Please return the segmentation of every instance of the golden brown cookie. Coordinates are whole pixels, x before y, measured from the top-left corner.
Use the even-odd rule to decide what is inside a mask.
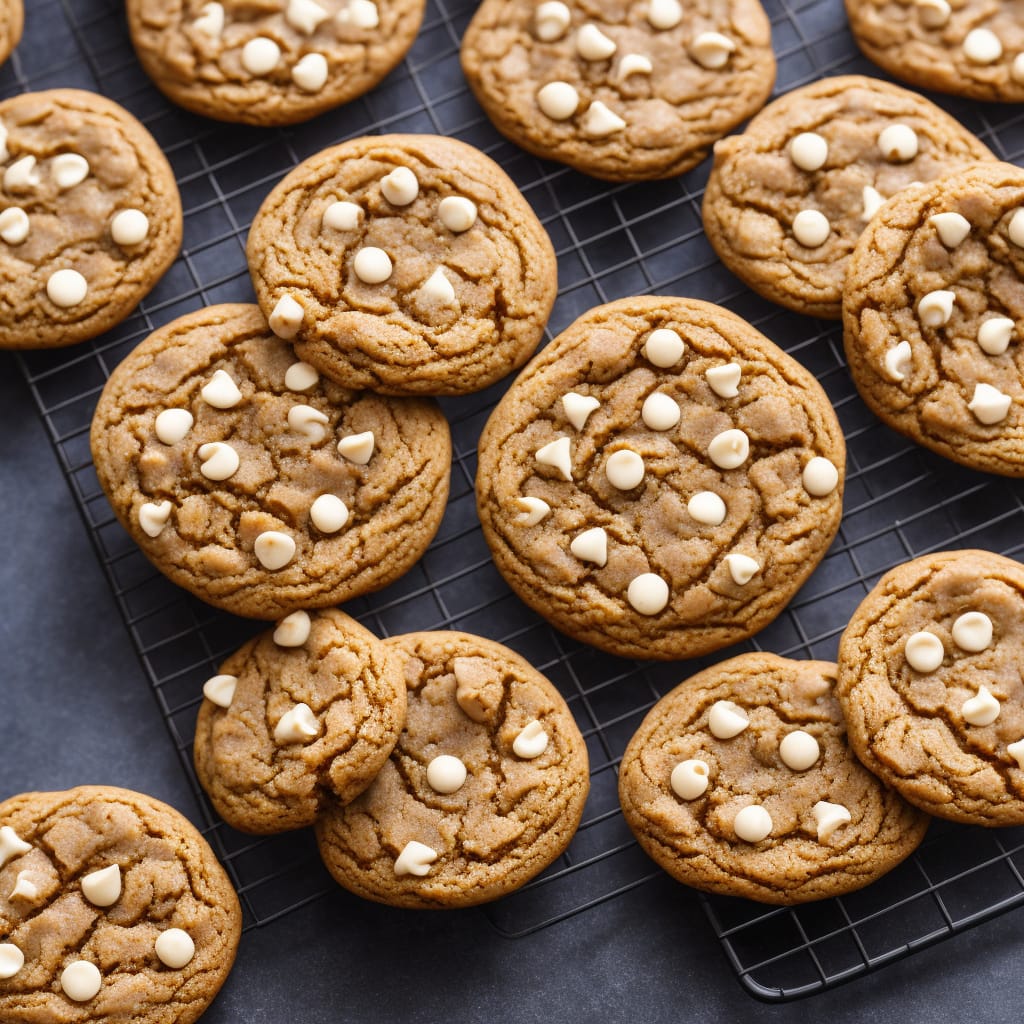
[[[317,839],[325,864],[340,885],[365,898],[397,906],[426,909],[466,907],[495,899],[517,888],[544,869],[565,850],[577,828],[589,788],[587,749],[571,712],[553,685],[518,654],[492,641],[458,632],[423,632],[392,638],[385,643],[402,661],[408,693],[408,720],[393,755],[369,788],[351,804],[331,808],[317,823]]]
[[[979,470],[1024,478],[1024,354],[1020,342],[1024,313],[1024,170],[1005,163],[978,164],[911,191],[886,204],[860,240],[850,262],[843,307],[844,343],[851,374],[864,401],[889,426],[945,457]]]
[[[303,121],[362,95],[373,87],[399,63],[415,39],[423,17],[423,0],[224,0],[127,0],[127,16],[133,44],[143,68],[170,100],[190,110],[219,120],[259,125],[282,125]]]
[[[405,720],[406,691],[400,663],[377,637],[337,609],[316,612],[294,611],[273,629],[248,642],[222,665],[218,675],[207,681],[196,726],[194,760],[197,776],[218,812],[233,827],[248,833],[276,833],[313,824],[328,792],[341,803],[349,802],[369,785],[393,749]]]
[[[207,602],[240,615],[272,620],[295,610],[329,606],[385,586],[404,573],[425,552],[441,520],[447,499],[451,452],[448,424],[437,406],[426,399],[393,399],[344,389],[324,379],[272,333],[255,305],[220,305],[182,317],[152,334],[114,371],[101,396],[92,424],[91,444],[97,475],[120,521],[160,572]]]
[[[69,345],[95,337],[123,320],[152,288],[177,256],[182,236],[182,208],[172,169],[149,132],[122,107],[96,94],[78,90],[60,89],[19,95],[0,104],[0,348],[45,348]]]
[[[326,150],[303,162],[274,189],[255,216],[246,253],[258,301],[277,335],[293,341],[298,355],[341,384],[388,394],[461,394],[482,389],[524,363],[539,343],[557,291],[557,265],[549,237],[515,184],[484,153],[456,140],[427,135],[363,137]]]
[[[857,609],[840,641],[838,695],[847,719],[851,745],[866,766],[910,801],[935,816],[987,826],[1024,824],[1024,683],[1021,676],[1021,623],[1024,619],[1024,565],[987,551],[965,550],[926,555],[897,567],[883,576]]]
[[[638,3],[605,0],[563,3],[559,0],[484,0],[466,31],[461,48],[462,66],[473,92],[497,128],[510,139],[540,157],[558,160],[595,177],[616,181],[655,179],[678,175],[702,161],[712,143],[759,110],[771,92],[776,74],[768,19],[758,0],[644,0]]]
[[[773,620],[820,561],[839,526],[846,448],[831,404],[814,377],[747,323],[722,308],[695,300],[636,296],[590,310],[562,333],[529,364],[491,415],[481,438],[476,482],[477,506],[486,539],[502,576],[528,605],[570,636],[617,655],[645,659],[689,658],[747,638]]]
[[[4,0],[0,5],[0,63],[6,61],[19,42],[23,31],[24,15],[22,0]]]
[[[725,265],[760,295],[798,312],[835,320],[841,316],[843,285],[851,253],[867,223],[884,200],[917,182],[927,181],[976,161],[995,157],[971,132],[922,96],[864,75],[825,78],[780,97],[754,118],[743,132],[716,143],[714,166],[705,191],[703,217],[706,235]]]
[[[191,1024],[203,1014],[227,978],[233,964],[241,930],[241,909],[230,881],[200,833],[174,809],[147,796],[115,787],[85,786],[63,792],[22,794],[0,804],[0,1019],[6,1024],[123,1024]]]
[[[725,661],[688,679],[653,706],[627,748],[620,767],[619,792],[624,815],[643,849],[675,879],[703,890],[776,904],[795,904],[850,892],[869,884],[908,856],[921,843],[929,820],[862,767],[848,745],[842,712],[833,694],[837,667],[832,663],[790,660],[766,653],[750,653]]]

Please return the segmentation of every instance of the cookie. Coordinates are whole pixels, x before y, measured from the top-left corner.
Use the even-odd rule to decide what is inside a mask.
[[[791,660],[765,653],[750,653],[725,661],[688,679],[653,706],[629,744],[620,765],[619,790],[623,813],[643,849],[676,880],[703,890],[773,904],[794,904],[840,895],[868,885],[907,857],[922,841],[930,818],[909,805],[862,766],[848,746],[842,712],[835,697],[836,667],[833,663]]]
[[[534,155],[563,162],[594,177],[618,182],[673,177],[703,161],[711,144],[761,108],[771,91],[776,73],[768,19],[757,0],[703,0],[685,5],[675,0],[646,0],[640,3],[606,0],[600,4],[566,3],[559,0],[483,0],[466,32],[461,47],[461,63],[471,89],[499,131]]]
[[[22,0],[0,0],[0,63],[6,61],[19,42],[22,34],[24,18]]]
[[[936,816],[962,822],[990,826],[1024,824],[1024,685],[1020,672],[1024,610],[1024,565],[987,551],[965,550],[926,555],[897,567],[882,577],[857,609],[840,641],[837,695],[847,718],[851,745],[865,765],[909,801]]]
[[[359,138],[325,150],[302,163],[273,190],[256,215],[248,239],[247,256],[258,301],[276,334],[293,342],[299,356],[339,383],[387,394],[462,394],[482,389],[524,363],[539,343],[557,291],[557,266],[551,242],[532,209],[503,171],[479,150],[451,139],[424,134]]]
[[[219,674],[207,681],[195,731],[194,762],[199,780],[219,814],[234,828],[251,833],[274,833],[312,825],[328,792],[345,804],[369,785],[395,746],[405,718],[406,690],[400,664],[379,639],[345,614],[334,609],[311,613],[295,611],[273,629],[249,641],[220,667]]]
[[[385,643],[400,658],[408,691],[408,720],[393,755],[369,788],[353,802],[329,810],[317,823],[317,839],[325,865],[340,885],[365,898],[400,907],[430,909],[465,907],[493,900],[524,884],[555,860],[568,845],[580,820],[589,787],[587,750],[568,706],[551,683],[519,655],[492,641],[458,632],[423,632],[392,638]]]
[[[846,448],[833,409],[814,377],[747,323],[720,307],[695,300],[636,296],[590,310],[547,346],[526,368],[493,412],[481,436],[476,486],[478,513],[497,567],[520,598],[564,633],[615,655],[644,659],[691,658],[749,637],[773,620],[822,558],[837,529],[841,513]]]
[[[403,574],[422,555],[437,530],[446,505],[451,457],[449,426],[436,405],[426,400],[400,400],[346,390],[324,379],[272,333],[255,305],[220,305],[189,314],[156,331],[122,362],[106,384],[92,422],[91,445],[98,478],[123,526],[162,573],[206,602],[240,615],[272,620],[297,610],[329,606],[385,586]]]
[[[21,94],[0,104],[0,348],[45,348],[71,345],[97,336],[126,318],[174,261],[182,240],[182,208],[172,169],[148,131],[122,107],[94,93],[69,89]]]
[[[232,968],[241,930],[241,908],[227,875],[198,831],[174,809],[145,795],[114,787],[85,786],[63,792],[21,794],[0,804],[0,1019],[9,1024],[68,1022],[96,1024],[192,1024],[210,1005]]]
[[[1024,426],[1024,357],[1020,342],[1024,313],[1024,171],[1010,164],[991,162],[965,169],[887,202],[860,241],[851,259],[843,305],[844,344],[851,373],[864,402],[888,425],[939,454],[973,468],[1012,477],[1024,477],[1024,451],[1019,437]]]
[[[203,0],[127,0],[127,13],[132,42],[143,68],[168,99],[184,108],[218,120],[256,125],[282,125],[301,122],[360,96],[371,89],[399,63],[417,36],[424,12],[424,0],[225,0],[216,3]]]
[[[883,201],[914,184],[930,180],[976,161],[995,157],[972,133],[923,97],[884,82],[861,76],[843,76],[821,80],[782,96],[757,115],[742,134],[729,137],[716,145],[714,162],[702,205],[706,235],[724,264],[745,283],[767,299],[801,313],[833,320],[841,317],[843,285],[850,256],[864,228]]]

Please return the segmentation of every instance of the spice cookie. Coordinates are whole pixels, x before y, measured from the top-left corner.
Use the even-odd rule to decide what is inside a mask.
[[[255,305],[220,305],[182,317],[152,334],[114,371],[101,396],[92,424],[91,443],[98,478],[123,526],[162,573],[203,600],[233,613],[270,620],[299,609],[329,606],[385,586],[403,574],[423,554],[438,527],[446,505],[451,457],[449,426],[436,405],[426,400],[399,400],[346,390],[324,379],[272,333]]]
[[[995,157],[975,136],[926,99],[901,88],[862,75],[824,79],[784,95],[758,114],[743,133],[718,142],[703,204],[705,234],[726,266],[763,297],[798,312],[834,320],[841,316],[843,285],[851,252],[866,225],[884,200],[916,183],[927,181],[970,163]]]
[[[544,869],[565,850],[577,828],[589,788],[587,749],[569,709],[552,684],[519,655],[492,641],[458,632],[423,632],[394,638],[385,642],[400,658],[408,691],[408,720],[393,755],[369,788],[352,803],[329,810],[317,823],[317,838],[324,862],[339,884],[362,897],[396,906],[426,909],[465,907],[493,900],[517,888]]]
[[[794,904],[844,894],[869,884],[907,857],[922,841],[929,819],[885,786],[861,765],[847,743],[845,722],[834,693],[836,666],[832,663],[790,660],[766,653],[750,653],[725,661],[688,679],[653,706],[628,746],[620,766],[619,791],[624,815],[643,849],[675,879],[703,890],[775,904]]]
[[[524,363],[539,343],[557,292],[557,264],[549,237],[517,187],[491,159],[464,143],[426,134],[358,138],[323,151],[301,164],[276,187],[255,215],[246,250],[257,298],[275,333],[294,342],[299,356],[339,383],[387,394],[461,394],[482,389]]]
[[[45,348],[69,345],[95,337],[122,321],[152,288],[177,255],[182,237],[182,208],[172,170],[153,138],[125,109],[95,93],[69,89],[17,95],[0,104],[0,348]]]
[[[231,971],[241,931],[241,908],[227,876],[200,833],[174,809],[147,796],[115,787],[85,786],[63,792],[21,794],[0,804],[0,1018],[7,1024],[62,1022],[81,1024],[191,1024],[207,1009]]]
[[[378,638],[339,610],[293,612],[272,629],[248,642],[222,665],[218,675],[207,681],[196,725],[194,759],[197,777],[220,815],[233,827],[248,833],[276,833],[313,824],[327,792],[345,804],[367,787],[388,758],[404,725],[406,696],[400,664]]]
[[[0,63],[5,62],[17,45],[22,35],[24,16],[22,0],[0,0]]]
[[[772,621],[820,561],[839,526],[846,447],[833,409],[815,378],[747,323],[720,307],[695,300],[636,296],[590,310],[547,346],[526,368],[492,414],[481,437],[476,485],[478,513],[497,568],[525,603],[572,637],[617,655],[643,659],[691,658],[746,638]]]
[[[1020,625],[1024,618],[1024,565],[987,551],[967,550],[930,554],[904,564],[883,576],[857,609],[840,641],[838,695],[847,719],[851,745],[866,766],[915,805],[939,817],[988,826],[1024,824],[1024,684],[1021,677],[1022,644]]]
[[[257,125],[284,125],[302,121],[354,99],[371,89],[399,63],[415,39],[423,17],[424,0],[223,0],[127,0],[127,15],[132,41],[143,68],[170,100],[190,110],[215,119]]]
[[[498,130],[536,156],[558,160],[597,178],[620,181],[666,178],[680,174],[704,160],[711,144],[762,107],[770,93],[776,76],[769,21],[757,0],[701,0],[685,5],[676,0],[569,2],[558,0],[484,0],[466,31],[460,57],[468,83]]]

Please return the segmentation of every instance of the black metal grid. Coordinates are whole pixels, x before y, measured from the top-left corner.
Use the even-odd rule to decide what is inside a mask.
[[[258,625],[211,610],[157,576],[116,522],[97,483],[88,451],[89,419],[109,371],[153,329],[206,303],[252,300],[243,254],[247,226],[265,194],[297,161],[340,139],[382,131],[426,131],[452,135],[481,147],[505,167],[543,219],[558,252],[560,287],[548,338],[596,303],[642,292],[687,295],[714,300],[745,316],[815,373],[835,405],[849,445],[845,513],[837,539],[824,562],[778,620],[753,641],[709,659],[673,665],[621,662],[574,643],[552,630],[514,598],[493,567],[476,521],[472,489],[478,432],[507,383],[473,397],[445,401],[455,448],[450,504],[438,536],[422,561],[404,579],[378,594],[346,607],[380,636],[418,629],[457,628],[492,636],[527,656],[564,693],[586,737],[593,767],[591,796],[582,826],[567,855],[539,879],[484,911],[499,932],[518,938],[622,895],[658,873],[634,844],[617,806],[616,771],[623,748],[649,707],[686,675],[742,649],[764,649],[791,656],[831,659],[848,616],[880,575],[894,565],[931,550],[975,545],[1015,556],[1024,548],[1016,528],[1024,503],[1024,485],[968,472],[895,437],[868,413],[848,381],[838,327],[776,309],[745,290],[719,265],[703,235],[699,210],[708,164],[672,182],[610,187],[528,156],[497,136],[467,91],[458,64],[458,42],[475,6],[474,0],[429,0],[423,28],[405,63],[371,94],[306,126],[270,131],[215,125],[169,106],[138,69],[123,24],[123,0],[30,0],[26,38],[0,74],[0,96],[65,84],[98,90],[136,112],[166,149],[186,205],[184,251],[160,284],[127,321],[97,341],[63,351],[22,354],[19,360],[186,771],[202,802],[207,834],[241,894],[248,926],[263,925],[321,895],[331,885],[307,832],[256,840],[223,826],[199,792],[191,765],[191,742],[202,682]],[[1024,829],[989,831],[938,824],[917,854],[889,876],[860,893],[795,909],[766,908],[743,900],[704,898],[707,916],[737,975],[751,993],[765,999],[789,999],[840,983],[1024,903]],[[876,71],[856,54],[839,0],[767,0],[779,70],[777,93],[829,74]],[[1019,160],[1024,150],[1024,115],[1015,107],[993,107],[946,99],[941,102],[1004,159]]]

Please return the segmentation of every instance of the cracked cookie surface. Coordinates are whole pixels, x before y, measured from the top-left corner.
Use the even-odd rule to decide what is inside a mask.
[[[666,659],[692,657],[747,638],[773,620],[822,558],[839,525],[846,446],[830,402],[813,376],[742,319],[715,305],[680,298],[634,297],[592,309],[563,332],[529,364],[489,418],[480,441],[476,485],[478,513],[496,565],[509,584],[528,605],[570,636],[622,657]]]
[[[321,152],[297,167],[268,196],[253,222],[246,251],[257,298],[275,331],[292,341],[299,355],[338,382],[387,394],[460,394],[480,390],[526,362],[539,342],[557,291],[557,265],[548,234],[512,181],[483,153],[455,140],[427,135],[395,135],[356,139]]]
[[[862,767],[847,743],[845,722],[834,692],[837,667],[832,663],[790,660],[762,652],[738,656],[693,676],[657,702],[627,747],[621,763],[619,789],[624,815],[645,851],[675,879],[704,890],[776,904],[792,904],[838,895],[869,884],[908,856],[922,840],[929,820]],[[743,840],[743,812],[757,822],[753,808],[768,815],[760,829]],[[716,718],[723,703],[734,706],[735,724],[725,729]],[[698,766],[690,778],[701,780],[692,789],[679,779],[687,764]]]
[[[241,930],[241,908],[226,874],[197,830],[174,809],[142,794],[112,787],[87,786],[62,792],[21,794],[0,804],[0,1017],[7,1024],[109,1024],[129,1020],[136,1024],[190,1024],[203,1014],[232,968]]]
[[[182,243],[182,209],[174,175],[163,153],[143,125],[120,106],[96,94],[78,90],[60,89],[19,95],[0,104],[0,348],[45,348],[69,345],[95,337],[127,317],[172,263]]]
[[[849,260],[860,235],[880,203],[916,182],[929,181],[967,164],[995,157],[974,135],[927,99],[891,84],[863,76],[830,77],[783,95],[758,114],[743,132],[715,145],[715,159],[703,202],[704,226],[708,239],[726,266],[759,294],[797,312],[832,319],[841,317],[843,285]]]
[[[223,304],[187,315],[158,330],[132,352],[109,378],[93,420],[91,442],[97,473],[117,516],[151,561],[169,578],[215,606],[252,618],[275,619],[298,609],[328,606],[380,588],[402,575],[423,554],[439,525],[447,499],[451,452],[448,424],[434,402],[353,392],[322,378],[270,331],[256,306]]]
[[[851,744],[865,765],[910,801],[935,816],[983,826],[1024,824],[1024,684],[1021,679],[1020,623],[1024,614],[1024,565],[987,551],[965,550],[926,555],[897,567],[883,576],[857,609],[840,641],[838,695],[847,717]]]
[[[350,805],[330,809],[317,823],[317,840],[326,866],[341,886],[374,901],[411,908],[446,908],[470,906],[498,898],[538,874],[564,851],[577,828],[589,788],[587,750],[568,706],[551,683],[520,656],[495,642],[458,632],[423,632],[393,638],[385,642],[401,659],[408,692],[407,722],[394,753],[370,787]]]

